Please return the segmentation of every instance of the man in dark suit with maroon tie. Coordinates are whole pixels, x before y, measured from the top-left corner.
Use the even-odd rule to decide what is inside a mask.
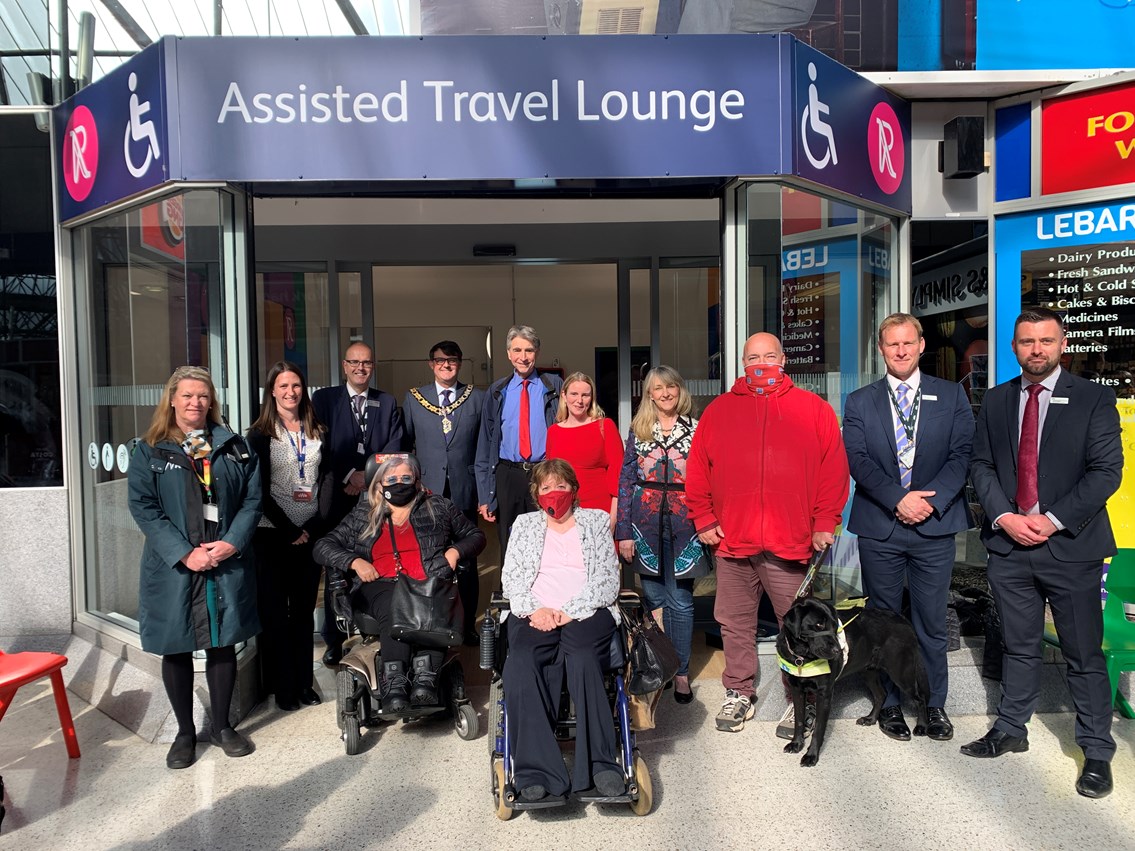
[[[1075,788],[1083,796],[1101,798],[1112,791],[1111,759],[1117,747],[1111,735],[1111,689],[1101,644],[1103,632],[1100,591],[1102,561],[1117,551],[1105,503],[1119,486],[1124,462],[1114,390],[1071,375],[1059,366],[1067,341],[1061,316],[1046,308],[1031,308],[1017,316],[1012,346],[1023,374],[986,392],[978,419],[970,474],[987,518],[981,536],[989,552],[988,576],[1002,622],[1005,649],[1001,699],[995,724],[985,736],[962,747],[962,752],[978,758],[1028,750],[1027,725],[1037,705],[1045,602],[1049,603],[1068,669],[1067,680],[1076,714],[1075,735],[1086,761]]]

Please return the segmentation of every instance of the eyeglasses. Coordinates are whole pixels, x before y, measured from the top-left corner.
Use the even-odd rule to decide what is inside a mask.
[[[459,366],[462,360],[461,358],[455,357],[436,357],[431,359],[432,363],[437,366]]]
[[[383,484],[388,486],[401,483],[406,484],[413,484],[415,480],[414,476],[409,474],[405,474],[400,476],[388,476],[383,479]]]
[[[374,360],[354,360],[346,359],[342,362],[354,368],[361,367],[370,368],[374,365]]]

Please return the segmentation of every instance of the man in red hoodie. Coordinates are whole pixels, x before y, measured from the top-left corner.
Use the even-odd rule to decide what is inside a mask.
[[[704,544],[714,548],[717,576],[715,618],[720,623],[726,663],[722,678],[727,694],[715,721],[719,730],[737,732],[754,713],[757,611],[762,591],[768,594],[780,623],[803,579],[810,554],[831,544],[849,493],[848,463],[833,407],[817,395],[795,386],[784,370],[785,356],[780,342],[773,334],[759,333],[747,339],[743,353],[744,376],[706,408],[695,431],[687,467],[686,495],[690,516]]]

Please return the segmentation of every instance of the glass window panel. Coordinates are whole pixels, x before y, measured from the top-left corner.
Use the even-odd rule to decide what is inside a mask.
[[[0,184],[6,191],[0,192],[0,487],[58,486],[63,484],[58,325],[55,255],[51,192],[49,136],[37,129],[34,115],[0,115]]]
[[[132,629],[137,629],[138,572],[143,539],[127,509],[127,472],[134,440],[147,429],[166,380],[175,368],[189,363],[210,368],[224,414],[232,402],[227,362],[224,277],[234,271],[224,268],[222,221],[232,219],[231,196],[205,190],[189,192],[99,220],[74,231],[76,280],[81,288],[79,315],[87,318],[85,349],[80,346],[79,417],[83,451],[82,482],[86,577],[86,609]]]

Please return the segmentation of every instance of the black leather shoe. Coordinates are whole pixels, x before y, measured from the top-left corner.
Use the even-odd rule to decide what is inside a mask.
[[[928,721],[925,727],[917,723],[912,733],[916,736],[927,736],[934,741],[946,741],[952,739],[954,731],[952,724],[943,707],[927,707],[927,714]]]
[[[342,645],[328,646],[327,651],[323,654],[322,661],[325,666],[330,667],[337,666],[342,659],[343,651]]]
[[[1086,759],[1082,772],[1076,784],[1076,791],[1081,795],[1092,798],[1101,798],[1106,796],[1112,791],[1113,783],[1110,763],[1104,760]]]
[[[225,754],[230,757],[242,757],[253,752],[253,747],[243,736],[231,727],[227,727],[218,734],[213,732],[210,739],[214,745],[221,747]]]
[[[187,768],[193,764],[195,760],[196,734],[192,733],[177,734],[167,754],[167,767],[171,769],[182,769]]]
[[[911,732],[904,718],[901,706],[896,705],[891,707],[886,707],[881,710],[878,720],[879,727],[885,735],[893,739],[901,741],[909,741],[911,737]]]
[[[312,687],[307,687],[301,690],[298,699],[301,704],[308,706],[319,705],[322,701],[320,696]]]
[[[299,710],[299,704],[296,699],[288,697],[282,697],[277,694],[275,702],[278,708],[282,711],[289,712]]]
[[[993,728],[984,736],[968,744],[961,746],[960,750],[963,754],[978,758],[991,758],[1000,756],[1006,753],[1029,751],[1027,736],[1016,737]]]

